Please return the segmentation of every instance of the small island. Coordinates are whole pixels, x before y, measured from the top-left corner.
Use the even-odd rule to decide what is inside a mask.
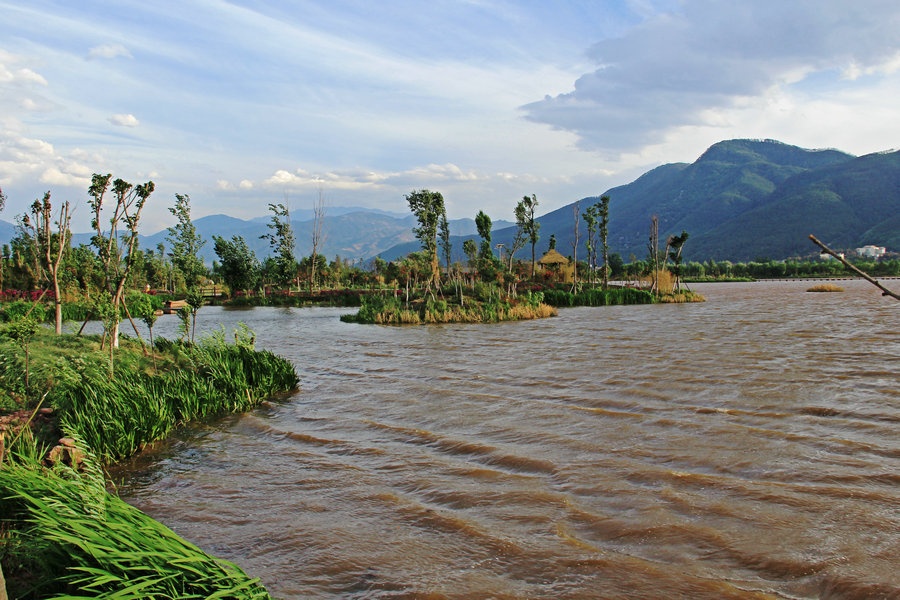
[[[469,261],[466,267],[451,262],[451,240],[442,193],[423,189],[411,193],[405,197],[420,226],[412,230],[421,243],[422,251],[409,254],[401,264],[394,282],[401,278],[405,281],[404,287],[361,295],[359,312],[342,316],[344,322],[383,324],[487,323],[550,317],[557,314],[557,307],[704,301],[702,297],[682,287],[680,280],[681,250],[688,237],[687,232],[669,238],[665,252],[657,254],[644,283],[610,284],[609,255],[607,241],[609,196],[604,196],[583,213],[589,236],[587,243],[589,274],[586,278],[577,261],[577,244],[573,248],[576,258],[570,260],[556,250],[555,236],[551,236],[548,249],[539,261],[534,259],[540,224],[535,220],[536,196],[526,196],[516,205],[517,233],[505,261],[499,244],[500,256],[494,254],[491,237],[491,219],[481,210],[474,220],[482,242],[477,246],[472,238],[464,241],[464,251]],[[532,262],[515,261],[514,256],[527,242],[531,242]],[[438,254],[439,247],[444,253],[444,267]]]

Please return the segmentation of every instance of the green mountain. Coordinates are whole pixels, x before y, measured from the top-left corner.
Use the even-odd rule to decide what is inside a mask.
[[[660,244],[670,235],[686,231],[691,235],[684,249],[685,260],[722,260],[745,261],[763,257],[777,259],[818,254],[808,237],[811,232],[833,248],[846,249],[873,244],[900,251],[900,152],[880,153],[857,157],[835,150],[808,150],[770,140],[731,140],[714,144],[692,164],[670,164],[653,169],[631,183],[606,191],[610,199],[609,251],[618,253],[626,260],[647,257],[651,216],[658,215]],[[541,217],[539,251],[545,251],[551,233],[557,237],[557,249],[571,257],[574,234],[573,203]],[[494,232],[495,241],[509,244],[515,229]],[[585,226],[581,218],[578,257],[585,257]],[[577,202],[582,212],[600,198],[588,197]]]

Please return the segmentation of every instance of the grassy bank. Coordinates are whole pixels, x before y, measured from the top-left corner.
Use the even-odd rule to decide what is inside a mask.
[[[0,453],[0,560],[13,598],[84,597],[118,598],[181,597],[268,598],[264,588],[230,563],[210,557],[147,516],[107,492],[101,466],[130,455],[169,434],[179,424],[217,414],[247,410],[263,400],[296,387],[299,379],[291,363],[269,352],[254,350],[251,332],[239,333],[235,344],[225,344],[223,331],[193,346],[161,340],[147,353],[137,341],[125,338],[111,357],[96,337],[56,336],[41,329],[25,348],[10,341],[0,342],[0,412],[42,416],[43,428],[13,428],[0,435],[7,451]],[[73,439],[60,455],[64,460],[49,464],[44,457],[61,435]]]

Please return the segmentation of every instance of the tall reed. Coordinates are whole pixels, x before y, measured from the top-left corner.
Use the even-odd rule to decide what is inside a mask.
[[[10,449],[10,455],[0,466],[0,507],[6,521],[15,525],[0,548],[4,549],[4,566],[17,565],[18,571],[8,570],[11,597],[26,598],[137,600],[147,598],[207,598],[268,599],[269,595],[263,586],[229,561],[214,558],[178,536],[165,526],[106,491],[104,478],[98,462],[90,452],[86,452],[83,472],[60,464],[48,470],[41,465],[38,455],[26,441]]]

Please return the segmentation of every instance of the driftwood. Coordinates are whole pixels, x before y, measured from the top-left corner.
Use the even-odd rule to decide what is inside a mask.
[[[882,291],[882,295],[892,297],[900,301],[900,294],[894,292],[885,287],[875,279],[849,262],[845,258],[828,247],[814,236],[811,233],[809,236],[810,240],[822,249],[826,253],[839,260],[842,264],[874,285]]]

